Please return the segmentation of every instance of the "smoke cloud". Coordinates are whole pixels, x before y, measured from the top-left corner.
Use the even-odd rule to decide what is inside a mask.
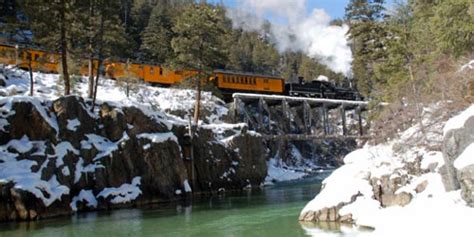
[[[282,52],[286,50],[301,51],[313,58],[317,59],[334,71],[342,73],[347,76],[351,73],[351,69],[352,55],[346,35],[349,29],[348,25],[338,26],[330,26],[331,17],[322,9],[315,9],[309,13],[306,10],[306,0],[236,0],[237,6],[227,11],[227,15],[233,22],[235,28],[241,28],[247,31],[261,31],[265,24],[265,19],[269,19],[272,23],[270,30],[270,38],[276,45],[279,51]]]

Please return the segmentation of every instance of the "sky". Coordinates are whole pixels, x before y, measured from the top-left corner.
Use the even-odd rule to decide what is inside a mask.
[[[345,17],[344,16],[345,8],[349,2],[349,0],[307,0],[306,4],[306,8],[309,14],[312,10],[316,8],[320,9],[324,9],[332,19],[341,18]],[[231,7],[236,6],[236,0],[221,0],[225,3],[224,4]],[[389,4],[393,2],[393,0],[388,0],[387,3]],[[220,0],[210,0],[216,2],[220,2]],[[293,1],[291,0],[279,0],[282,1]]]
[[[350,0],[308,0],[306,8],[308,12],[315,8],[317,8],[324,9],[333,19],[336,18],[342,18],[344,15],[344,11],[345,7],[349,1]],[[222,2],[227,6],[231,7],[235,7],[237,4],[236,5],[236,0],[222,0]],[[221,0],[210,0],[216,2],[220,2]],[[290,0],[280,0],[283,1],[292,1]]]

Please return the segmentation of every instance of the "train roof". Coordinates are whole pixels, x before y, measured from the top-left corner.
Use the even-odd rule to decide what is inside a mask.
[[[258,74],[246,72],[242,72],[227,70],[218,69],[213,71],[215,73],[231,74],[234,75],[242,75],[246,76],[261,77],[270,78],[284,80],[284,78],[273,75]]]

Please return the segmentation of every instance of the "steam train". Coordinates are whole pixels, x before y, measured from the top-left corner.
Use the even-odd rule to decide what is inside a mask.
[[[231,98],[232,94],[238,92],[242,93],[271,94],[320,98],[351,100],[363,100],[358,91],[348,88],[338,87],[327,81],[315,80],[308,82],[304,82],[301,77],[298,83],[285,83],[284,79],[280,77],[222,70],[214,70],[208,81],[213,84],[221,91],[225,98]],[[102,66],[103,68],[102,73],[107,77],[115,79],[132,76],[136,77],[147,83],[168,86],[178,83],[197,74],[197,71],[185,70],[180,71],[172,70],[156,65],[136,62],[128,63],[116,61],[105,60]],[[15,64],[24,69],[28,69],[29,66],[23,62],[31,62],[31,68],[36,71],[55,73],[59,73],[60,69],[60,57],[58,53],[51,52],[40,49],[29,48],[20,50],[12,45],[4,44],[0,44],[0,63],[5,64]],[[81,75],[88,75],[88,62],[84,62],[79,68]],[[93,60],[94,67],[97,68],[98,64],[98,60]]]

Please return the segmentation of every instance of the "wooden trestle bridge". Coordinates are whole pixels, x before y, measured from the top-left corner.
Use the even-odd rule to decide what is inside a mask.
[[[249,129],[254,130],[263,135],[266,140],[283,141],[314,140],[323,139],[344,139],[367,138],[367,127],[363,118],[367,112],[368,102],[362,101],[356,101],[286,96],[236,93],[233,95],[234,103],[232,110],[234,118],[234,122],[244,122],[249,125]],[[349,130],[347,115],[348,111],[352,119]],[[283,124],[275,124],[274,120],[283,121]],[[275,118],[275,116],[283,116],[279,118]],[[336,127],[340,129],[333,129]]]

